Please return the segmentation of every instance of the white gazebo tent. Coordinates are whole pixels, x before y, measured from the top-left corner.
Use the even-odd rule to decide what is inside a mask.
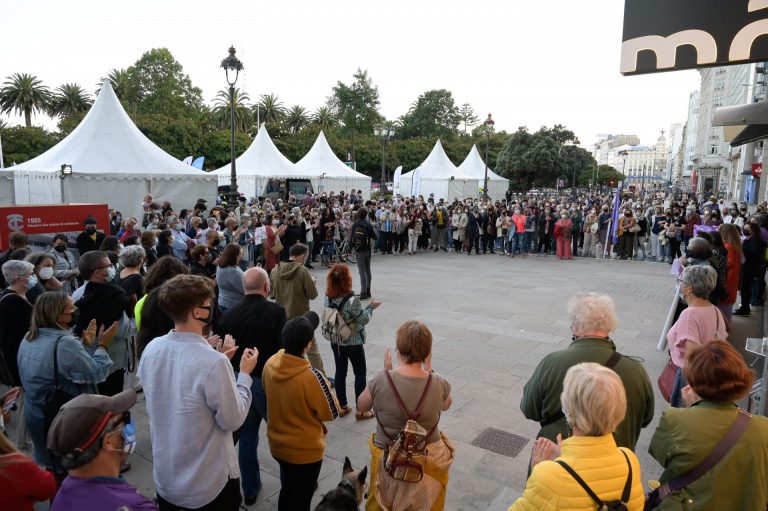
[[[485,162],[474,144],[465,160],[459,165],[458,169],[464,173],[478,180],[478,188],[482,191],[484,184],[485,171],[486,167]],[[488,166],[488,195],[491,199],[498,200],[504,198],[505,194],[509,187],[509,181],[494,172]]]
[[[236,166],[238,190],[249,198],[259,196],[265,193],[267,183],[270,178],[279,179],[309,179],[313,177],[307,173],[299,171],[294,164],[281,153],[274,144],[267,131],[266,127],[262,125],[253,141],[246,151],[236,159]],[[231,165],[227,164],[213,172],[218,177],[219,186],[230,185]]]
[[[364,199],[369,200],[371,191],[371,177],[356,171],[349,167],[337,157],[329,145],[323,132],[321,131],[311,149],[296,165],[297,171],[311,176],[313,187],[316,193],[332,191],[336,193],[343,191],[348,192],[353,189],[362,190]]]
[[[464,173],[453,164],[445,152],[439,139],[430,153],[421,165],[412,171],[402,175],[400,184],[401,196],[420,195],[427,197],[432,194],[436,200],[443,199],[450,202],[455,198],[463,199],[467,197],[476,197],[478,193],[477,180]],[[417,186],[414,187],[414,177],[416,177]]]
[[[198,198],[213,200],[216,196],[216,177],[202,173],[165,152],[144,136],[127,115],[108,81],[104,80],[100,93],[87,115],[73,132],[55,146],[38,157],[13,167],[15,204],[28,204],[106,202],[110,207],[122,212],[124,216],[142,214],[141,202],[145,193],[152,193],[156,200],[168,200],[177,209],[192,206]],[[62,178],[59,174],[63,164],[72,165],[72,174]]]

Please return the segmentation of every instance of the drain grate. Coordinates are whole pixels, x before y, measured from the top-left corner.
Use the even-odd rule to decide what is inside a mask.
[[[476,438],[471,443],[471,445],[488,450],[495,453],[511,457],[517,456],[528,442],[527,438],[518,435],[493,428],[487,428]]]

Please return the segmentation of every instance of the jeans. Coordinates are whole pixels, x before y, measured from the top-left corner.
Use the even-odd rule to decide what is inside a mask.
[[[310,266],[311,261],[314,257],[314,250],[313,252],[314,246],[314,241],[308,241],[307,243],[308,249],[308,253],[309,257],[307,257],[307,259],[305,263],[305,266]]]
[[[681,368],[678,368],[672,392],[670,398],[670,405],[675,408],[684,408],[685,404],[682,399],[682,390],[687,384]]]
[[[359,250],[356,252],[357,258],[357,263],[361,285],[361,295],[370,295],[371,279],[371,251],[370,250]]]
[[[229,479],[222,490],[213,501],[199,508],[193,510],[186,508],[181,508],[166,500],[157,494],[157,506],[159,511],[238,511],[242,500],[240,492],[240,484],[239,479]]]
[[[364,390],[366,386],[366,364],[364,346],[360,345],[343,346],[333,343],[332,348],[336,368],[335,375],[335,387],[338,400],[341,407],[346,407],[348,404],[347,398],[346,379],[348,367],[348,360],[352,365],[354,376],[355,404],[357,398]]]
[[[534,233],[531,231],[527,231],[523,233],[523,253],[529,255],[531,251],[531,246],[533,235]]]
[[[519,252],[521,255],[525,253],[523,246],[524,236],[524,232],[516,232],[512,235],[511,240],[510,247],[510,255],[514,256],[515,252]]]
[[[261,488],[260,470],[257,452],[259,441],[259,431],[262,420],[267,421],[267,402],[261,378],[255,376],[251,387],[252,395],[252,402],[246,418],[240,430],[239,447],[239,463],[242,481],[243,493],[246,497],[255,497],[259,492]]]
[[[322,460],[313,463],[305,464],[292,464],[282,460],[275,458],[280,467],[280,475],[281,487],[278,502],[278,511],[310,511],[311,502],[319,476],[322,465]]]

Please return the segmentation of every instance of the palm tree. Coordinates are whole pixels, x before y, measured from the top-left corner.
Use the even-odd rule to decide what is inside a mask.
[[[50,91],[37,77],[26,73],[15,73],[5,81],[0,91],[0,111],[4,113],[9,113],[13,112],[24,115],[26,127],[31,127],[31,117],[34,112],[47,112],[51,96]]]
[[[62,118],[73,114],[87,111],[92,104],[92,100],[89,94],[79,85],[75,83],[66,83],[56,88],[52,96],[49,112],[51,116],[58,116]]]
[[[96,94],[100,93],[103,81],[108,78],[116,95],[120,100],[127,99],[126,97],[130,88],[130,82],[128,73],[126,69],[119,69],[115,68],[110,71],[106,77],[102,77],[97,87]]]
[[[234,88],[235,118],[235,128],[239,131],[246,131],[249,127],[251,123],[251,110],[247,103],[251,100],[246,92],[241,92],[239,88]],[[230,115],[231,111],[230,102],[230,93],[226,90],[220,90],[214,100],[212,113],[214,120],[224,129],[230,127]]]
[[[321,106],[314,112],[312,122],[324,128],[332,128],[338,126],[338,120],[331,107],[326,106]]]
[[[259,112],[259,119],[261,123],[268,124],[280,124],[285,118],[286,114],[286,110],[282,103],[275,94],[269,94],[267,95],[262,95],[257,105]]]
[[[216,119],[215,121],[213,112],[209,106],[203,104],[195,108],[191,113],[191,119],[205,134],[215,129]]]
[[[290,108],[287,114],[285,121],[285,124],[289,131],[293,133],[297,133],[309,125],[310,119],[305,108],[299,105],[295,105]]]

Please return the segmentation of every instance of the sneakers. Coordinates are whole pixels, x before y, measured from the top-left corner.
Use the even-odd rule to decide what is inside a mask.
[[[732,314],[735,316],[750,316],[751,312],[750,309],[745,309],[740,307],[740,308],[733,312]]]

